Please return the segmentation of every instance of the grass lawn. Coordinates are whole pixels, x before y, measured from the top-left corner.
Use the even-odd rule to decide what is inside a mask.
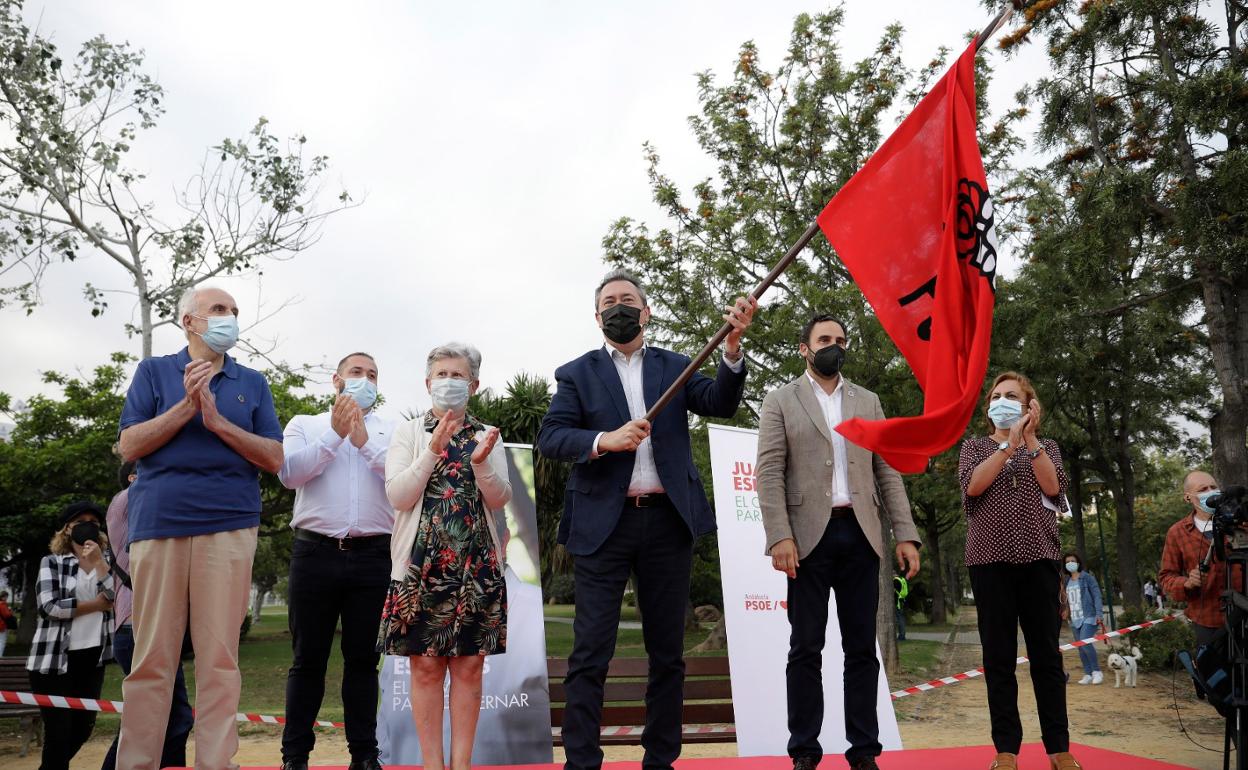
[[[938,671],[940,664],[940,656],[945,644],[936,641],[907,639],[898,643],[901,673],[908,678],[901,686],[908,686],[919,681],[925,681],[936,675],[946,673]]]

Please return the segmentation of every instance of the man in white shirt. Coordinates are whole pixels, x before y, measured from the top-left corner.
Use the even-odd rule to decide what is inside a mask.
[[[385,493],[384,470],[392,425],[373,413],[377,392],[377,364],[369,353],[352,353],[341,360],[332,381],[338,394],[330,411],[322,414],[296,416],[284,430],[284,461],[278,477],[286,487],[297,490],[293,518],[294,539],[289,580],[289,619],[294,657],[286,683],[286,722],[282,739],[283,770],[306,770],[315,741],[313,726],[324,695],[325,673],[339,619],[342,626],[341,648],[344,661],[342,693],[351,770],[378,770],[376,724],[378,690],[376,638],[391,567],[389,547],[394,515]]]

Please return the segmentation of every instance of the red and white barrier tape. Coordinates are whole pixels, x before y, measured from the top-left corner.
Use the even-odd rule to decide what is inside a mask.
[[[124,708],[124,702],[31,693],[0,690],[0,703],[93,711],[105,713],[121,713]],[[238,713],[237,721],[270,724],[285,724],[285,718],[265,715]],[[321,727],[345,727],[344,723],[318,720],[314,724]]]
[[[909,687],[890,693],[893,700],[968,680],[983,675],[984,667],[970,670]],[[1174,614],[1101,634],[1062,645],[1057,649],[1066,651],[1127,634],[1179,618],[1182,614]],[[1016,663],[1026,663],[1029,659],[1025,656],[1021,656],[1016,659]]]
[[[121,713],[124,708],[124,702],[0,690],[0,703],[103,712],[108,713]],[[981,676],[985,670],[982,667],[905,688],[891,693],[893,700]],[[1177,614],[1138,624],[1062,645],[1059,650],[1066,651],[1123,635],[1179,618]],[[732,725],[690,725],[683,728],[684,734],[714,734],[736,732]],[[238,713],[237,721],[270,724],[285,724],[286,718],[266,715]],[[602,736],[630,736],[642,734],[643,727],[602,727]],[[345,727],[345,723],[319,720],[313,724],[322,727]],[[1019,656],[1016,663],[1028,663],[1027,656]]]

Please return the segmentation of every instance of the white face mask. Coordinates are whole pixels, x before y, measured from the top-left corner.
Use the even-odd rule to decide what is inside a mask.
[[[430,390],[433,406],[440,411],[463,414],[466,408],[469,397],[470,385],[465,379],[447,378],[433,379],[430,384]]]

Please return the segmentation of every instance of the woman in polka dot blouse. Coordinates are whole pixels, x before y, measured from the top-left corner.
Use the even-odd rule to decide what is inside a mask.
[[[1081,767],[1070,753],[1063,660],[1058,650],[1060,626],[1060,547],[1056,518],[1058,509],[1064,507],[1067,479],[1056,442],[1036,437],[1041,423],[1041,405],[1029,380],[1019,373],[1005,372],[996,377],[985,402],[988,435],[967,439],[961,447],[959,475],[968,530],[965,556],[976,604],[985,671],[993,741],[998,753],[990,768],[997,770],[1015,770],[1022,739],[1015,674],[1018,629],[1021,625],[1026,644],[1043,742],[1054,770],[1074,770]]]

